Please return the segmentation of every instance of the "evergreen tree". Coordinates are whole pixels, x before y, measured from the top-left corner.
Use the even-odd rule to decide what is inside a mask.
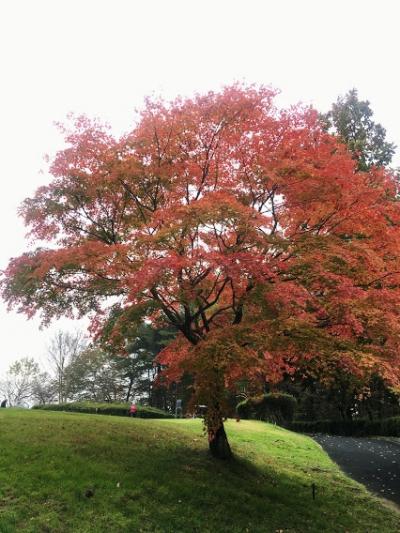
[[[352,89],[343,97],[339,97],[328,113],[322,115],[322,119],[326,125],[326,129],[331,133],[338,135],[347,145],[352,152],[358,163],[358,169],[363,171],[367,170],[373,166],[386,166],[390,165],[396,146],[392,143],[386,142],[386,131],[381,124],[373,122],[373,112],[370,106],[370,102],[359,100],[357,89]]]

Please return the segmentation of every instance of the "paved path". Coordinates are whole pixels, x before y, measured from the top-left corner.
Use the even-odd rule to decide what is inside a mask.
[[[354,479],[363,484],[371,491],[400,505],[400,444],[379,439],[332,436],[319,434],[312,436],[324,449],[335,462],[349,475]]]

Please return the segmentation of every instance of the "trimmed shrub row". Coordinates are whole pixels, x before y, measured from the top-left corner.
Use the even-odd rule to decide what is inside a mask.
[[[296,405],[296,400],[292,395],[281,393],[270,393],[261,396],[248,398],[237,405],[237,413],[241,418],[248,419],[255,419],[278,423],[283,423],[291,421],[293,418]]]
[[[128,416],[130,404],[128,403],[101,403],[85,401],[86,402],[77,402],[58,404],[36,405],[32,407],[34,409],[69,412],[76,412],[93,414],[97,414],[117,416]],[[142,418],[174,418],[171,414],[163,410],[147,406],[137,405],[137,417]]]
[[[400,437],[400,416],[371,421],[367,419],[345,420],[330,420],[308,421],[295,421],[290,424],[290,429],[297,432],[306,433],[325,433],[334,435],[353,436],[385,436]]]

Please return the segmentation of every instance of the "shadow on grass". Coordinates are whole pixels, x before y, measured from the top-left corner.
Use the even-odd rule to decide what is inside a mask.
[[[305,464],[303,469],[288,456],[279,461],[270,454],[264,443],[264,432],[258,432],[258,441],[251,439],[251,427],[245,447],[234,431],[231,438],[235,457],[228,461],[220,461],[210,455],[199,425],[195,423],[184,424],[152,421],[115,419],[93,415],[76,415],[57,413],[23,413],[1,417],[0,449],[0,486],[3,495],[7,489],[14,499],[0,509],[0,532],[14,525],[14,531],[39,532],[118,532],[123,531],[198,532],[274,532],[281,529],[287,532],[367,531],[370,524],[377,524],[376,531],[393,532],[393,520],[362,493],[352,492],[352,483],[323,469],[314,471]],[[282,433],[280,445],[285,452],[285,438],[291,453],[297,453],[296,442],[306,442],[303,448],[317,454],[316,462],[323,457],[316,447],[300,437]],[[315,480],[317,484],[317,499],[312,499],[311,484]]]

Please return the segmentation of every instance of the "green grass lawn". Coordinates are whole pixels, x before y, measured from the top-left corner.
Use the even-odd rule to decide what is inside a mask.
[[[0,413],[0,532],[149,532],[305,532],[394,533],[400,530],[400,515],[367,493],[365,489],[342,474],[316,443],[309,438],[260,422],[246,421],[229,421],[226,426],[236,459],[231,462],[222,462],[209,457],[200,420],[155,420],[122,418],[83,414],[2,409]],[[316,500],[312,499],[311,483],[316,483]]]

